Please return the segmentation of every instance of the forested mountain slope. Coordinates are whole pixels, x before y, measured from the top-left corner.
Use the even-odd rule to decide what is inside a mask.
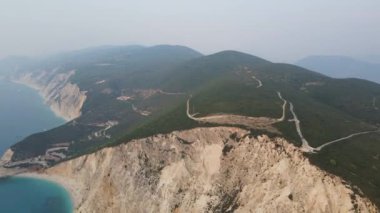
[[[45,59],[32,60],[18,65],[2,66],[9,79],[37,87],[54,106],[58,105],[58,109],[70,109],[67,105],[84,99],[83,104],[77,104],[74,110],[80,110],[79,115],[70,117],[65,125],[48,131],[32,135],[10,148],[13,154],[7,167],[39,165],[46,166],[86,154],[107,146],[111,147],[138,138],[142,138],[157,134],[205,126],[237,126],[249,130],[252,135],[266,134],[270,136],[284,137],[299,147],[314,164],[358,186],[375,202],[380,203],[380,133],[380,84],[354,79],[335,79],[294,65],[274,63],[251,55],[234,51],[226,51],[206,56],[186,47],[162,45],[153,47],[132,46],[128,47],[104,47],[89,49],[58,55]],[[75,88],[75,94],[66,88]]]

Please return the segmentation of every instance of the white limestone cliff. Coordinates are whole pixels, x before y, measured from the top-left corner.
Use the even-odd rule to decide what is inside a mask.
[[[74,75],[76,71],[62,72],[56,72],[59,70],[56,69],[51,71],[42,71],[38,72],[24,73],[14,79],[15,82],[23,84],[37,90],[44,99],[46,104],[48,105],[57,116],[61,117],[67,121],[73,120],[81,115],[81,110],[84,103],[86,99],[86,91],[81,91],[78,85],[74,84],[69,81],[70,77]]]
[[[169,134],[159,135],[137,140],[111,148],[106,148],[91,154],[67,161],[34,175],[56,181],[66,187],[71,193],[75,202],[76,212],[221,212],[235,211],[240,212],[378,212],[377,208],[366,198],[354,193],[353,189],[340,178],[330,174],[310,164],[299,149],[281,138],[270,138],[263,136],[252,138],[246,130],[229,127],[216,127],[214,128],[199,128],[183,131],[176,131]]]

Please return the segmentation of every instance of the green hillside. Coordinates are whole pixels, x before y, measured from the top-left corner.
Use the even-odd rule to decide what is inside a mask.
[[[68,159],[95,151],[106,146],[112,146],[155,134],[203,126],[215,126],[220,124],[209,122],[198,122],[189,118],[187,114],[187,100],[191,97],[189,112],[196,118],[225,115],[244,116],[252,118],[263,117],[274,120],[266,129],[249,127],[238,124],[224,124],[251,129],[253,136],[264,133],[286,138],[297,146],[301,146],[301,139],[297,132],[290,108],[289,101],[293,104],[295,113],[300,121],[303,135],[311,146],[315,148],[328,142],[360,132],[376,130],[380,127],[380,103],[375,103],[380,97],[380,84],[356,79],[334,79],[293,65],[273,63],[251,55],[234,51],[225,51],[204,57],[198,52],[185,47],[164,45],[153,47],[104,47],[73,52],[34,62],[33,66],[38,73],[38,66],[45,67],[63,66],[62,72],[75,69],[76,73],[70,80],[87,92],[87,99],[82,110],[82,116],[58,128],[30,136],[12,147],[15,152],[13,160],[22,160],[44,154],[47,149],[58,143],[69,142]],[[306,154],[314,164],[334,174],[341,176],[351,183],[357,186],[376,203],[380,205],[380,133],[372,133],[354,137],[325,147],[319,152]],[[117,120],[117,124],[108,129],[106,133],[109,137],[88,137],[103,128],[96,124]],[[283,102],[277,92],[286,100],[285,119],[281,119]],[[133,99],[121,101],[117,98],[133,96]],[[32,65],[26,65],[20,72]]]

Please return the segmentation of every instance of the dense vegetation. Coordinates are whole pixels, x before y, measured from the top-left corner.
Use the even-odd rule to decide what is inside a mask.
[[[73,157],[94,151],[106,146],[112,146],[138,138],[201,126],[213,126],[209,124],[201,124],[187,118],[186,111],[186,100],[192,95],[190,111],[200,113],[196,116],[221,113],[278,118],[282,115],[282,102],[275,92],[280,91],[283,97],[294,104],[296,113],[301,121],[303,133],[310,144],[315,147],[332,140],[358,132],[379,128],[380,118],[380,103],[376,104],[375,100],[380,99],[380,84],[356,79],[334,79],[293,65],[272,63],[254,56],[233,51],[226,51],[207,56],[202,55],[188,48],[176,46],[161,46],[148,48],[137,46],[130,47],[105,47],[85,50],[56,56],[25,65],[24,71],[33,66],[35,71],[62,66],[61,72],[76,69],[76,74],[70,80],[88,93],[82,116],[75,120],[55,129],[33,135],[12,147],[15,152],[14,161],[43,154],[46,149],[57,143],[70,142],[69,155]],[[380,134],[372,134],[353,138],[345,142],[332,145],[318,153],[308,155],[313,163],[330,172],[341,176],[359,187],[373,200],[380,204]],[[293,117],[287,109],[286,120],[275,125],[282,135],[297,146],[301,143],[293,122],[287,121]],[[91,134],[104,128],[95,125],[109,121],[118,121],[118,125],[107,130],[108,137],[88,138]],[[121,96],[130,96],[135,98],[125,101],[116,100]],[[147,116],[136,112],[135,108],[152,113]],[[261,80],[263,86],[258,88],[258,83],[252,76]],[[252,134],[260,134],[264,131],[252,129]]]

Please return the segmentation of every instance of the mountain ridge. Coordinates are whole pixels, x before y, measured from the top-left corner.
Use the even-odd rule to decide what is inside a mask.
[[[298,147],[305,147],[304,138],[311,147],[319,148],[324,144],[360,132],[370,132],[379,128],[380,115],[378,101],[380,97],[380,85],[354,79],[335,79],[291,64],[273,63],[255,56],[235,51],[224,51],[207,56],[200,55],[190,49],[174,46],[161,46],[154,48],[147,48],[119,53],[111,57],[65,64],[57,63],[61,66],[58,74],[66,73],[74,68],[76,73],[69,78],[69,82],[78,85],[81,91],[86,91],[87,98],[81,110],[81,116],[55,129],[35,134],[12,146],[13,155],[9,167],[34,166],[43,161],[49,166],[94,152],[105,147],[111,147],[126,143],[132,140],[158,134],[167,134],[174,131],[213,126],[236,126],[247,129],[254,135],[266,134],[272,137],[283,137]],[[340,176],[354,185],[358,185],[368,197],[376,203],[380,203],[380,177],[376,169],[380,168],[380,164],[376,157],[380,152],[380,139],[376,131],[367,134],[355,136],[330,145],[315,153],[307,153],[311,150],[305,149],[305,154],[313,164],[333,174]],[[235,122],[241,119],[250,120],[260,118],[280,118],[283,113],[282,119],[270,128],[257,128],[244,122]],[[34,65],[30,71],[26,66],[17,73],[27,70],[37,76],[44,70],[49,73],[57,64],[48,62],[44,64]],[[198,119],[215,115],[227,120],[214,122],[202,122]],[[290,110],[291,105],[299,121],[297,121]],[[188,98],[191,97],[191,106],[187,107]],[[185,112],[190,112],[191,116],[197,119],[192,119]],[[297,122],[302,134],[298,131]],[[347,94],[348,89],[353,92]]]

